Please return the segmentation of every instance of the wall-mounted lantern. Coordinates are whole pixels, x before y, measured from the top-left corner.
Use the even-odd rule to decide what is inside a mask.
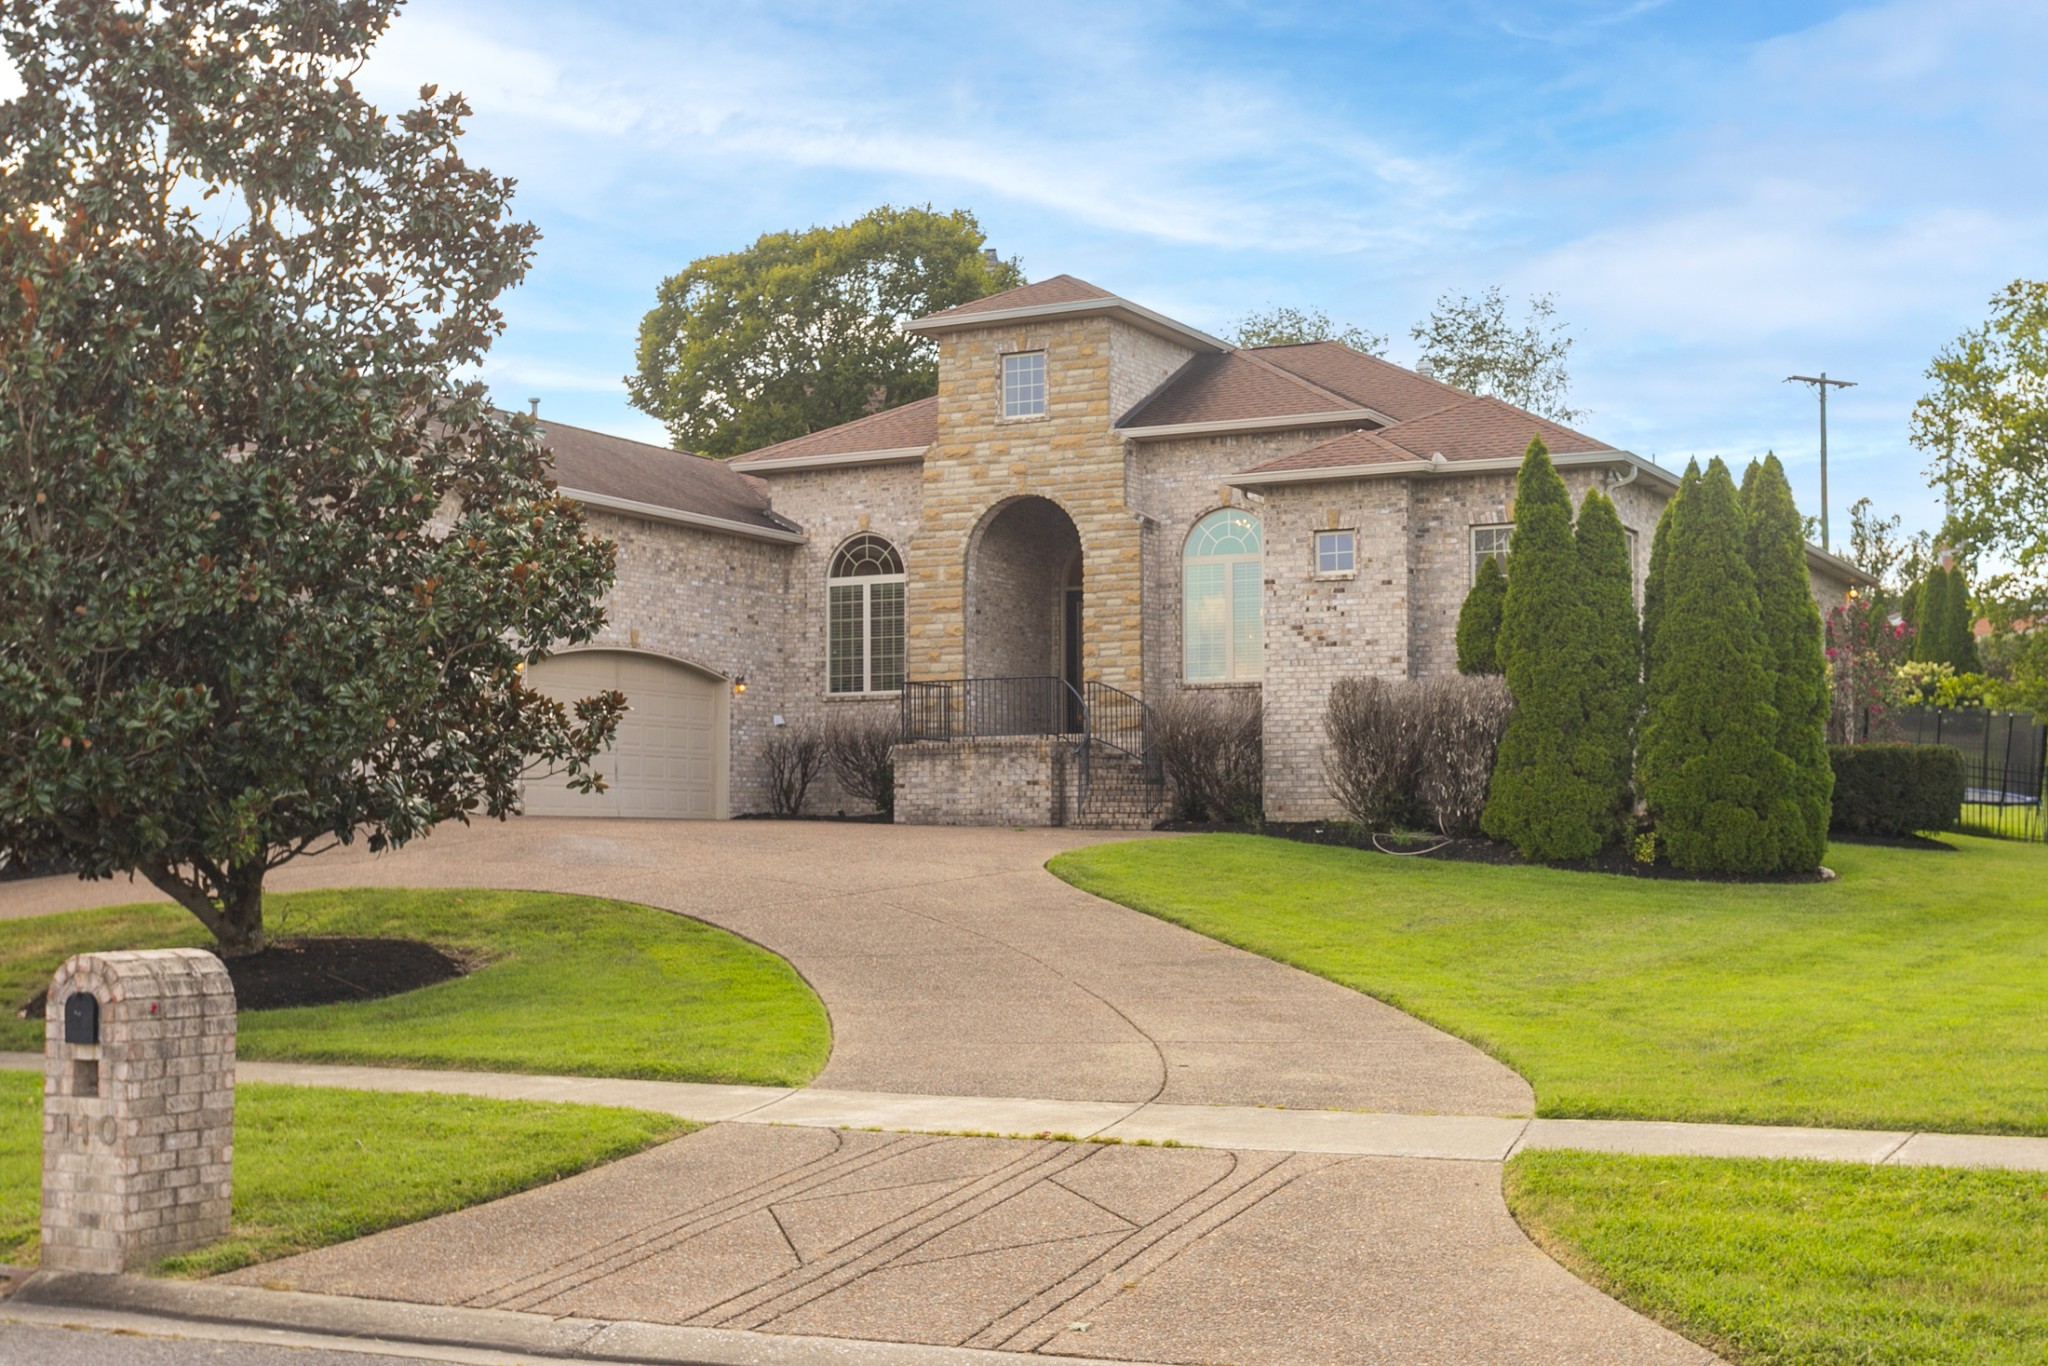
[[[743,696],[747,688],[747,682],[744,673],[735,676],[732,682],[732,690],[735,697]]]

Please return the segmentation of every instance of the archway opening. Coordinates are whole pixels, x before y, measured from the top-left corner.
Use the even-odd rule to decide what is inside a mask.
[[[1079,688],[1083,658],[1083,556],[1078,530],[1067,512],[1049,499],[1026,495],[994,509],[969,545],[966,573],[965,659],[967,675],[978,678],[1057,676]]]

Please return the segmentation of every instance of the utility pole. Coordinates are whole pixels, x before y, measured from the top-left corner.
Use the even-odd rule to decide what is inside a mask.
[[[1823,370],[1818,376],[1788,376],[1784,382],[1800,382],[1815,386],[1819,395],[1820,438],[1821,532],[1821,548],[1826,552],[1829,548],[1829,521],[1827,463],[1827,396],[1829,387],[1855,387],[1855,382],[1830,379]]]

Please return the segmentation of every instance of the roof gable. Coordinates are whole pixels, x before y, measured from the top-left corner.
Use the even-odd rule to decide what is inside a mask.
[[[1434,412],[1459,399],[1471,397],[1468,392],[1333,340],[1252,349],[1254,354],[1273,365],[1402,422]]]
[[[1451,465],[1487,461],[1519,461],[1532,437],[1540,437],[1552,453],[1604,452],[1616,449],[1581,433],[1488,396],[1459,399],[1431,413],[1375,431],[1353,433],[1253,467],[1245,473],[1262,474],[1408,463],[1429,464],[1438,453]]]
[[[1070,275],[1062,274],[955,306],[916,321],[922,323],[953,319],[976,314],[1116,298],[1110,291]]]
[[[1289,415],[1355,411],[1361,422],[1378,421],[1359,403],[1267,362],[1255,352],[1239,351],[1193,357],[1159,388],[1116,422],[1124,430],[1237,420],[1257,420]]]
[[[749,477],[718,460],[554,422],[541,423],[541,437],[549,453],[555,481],[566,493],[588,495],[703,517],[763,531],[788,534],[796,525],[772,512],[765,492]]]

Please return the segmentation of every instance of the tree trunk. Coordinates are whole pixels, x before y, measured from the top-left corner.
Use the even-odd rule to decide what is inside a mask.
[[[262,884],[266,870],[261,860],[245,865],[230,865],[212,879],[194,870],[190,879],[169,865],[141,869],[150,882],[194,915],[216,938],[215,952],[224,959],[242,957],[262,952],[266,945],[262,909]]]

